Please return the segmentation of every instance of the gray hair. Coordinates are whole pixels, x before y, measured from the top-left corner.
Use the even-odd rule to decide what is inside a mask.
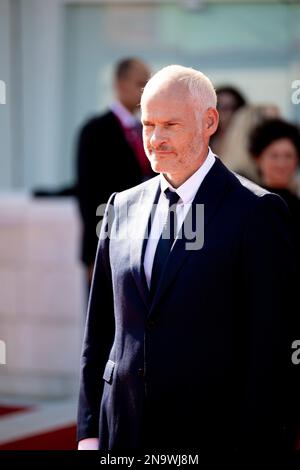
[[[191,98],[199,102],[199,111],[203,112],[212,107],[215,108],[217,103],[217,96],[212,83],[208,77],[203,73],[192,68],[186,67],[179,65],[170,65],[163,68],[153,75],[147,83],[144,89],[141,101],[143,101],[143,96],[146,95],[149,90],[153,88],[157,88],[166,83],[166,84],[183,82],[190,94]]]

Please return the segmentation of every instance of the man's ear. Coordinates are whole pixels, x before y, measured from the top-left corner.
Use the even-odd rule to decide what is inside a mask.
[[[218,126],[219,120],[219,116],[218,111],[214,108],[210,108],[206,111],[205,116],[205,126],[206,134],[209,136],[213,135],[216,131]]]

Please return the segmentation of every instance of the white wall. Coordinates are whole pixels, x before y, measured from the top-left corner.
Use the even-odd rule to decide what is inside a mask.
[[[0,169],[0,188],[9,188],[13,185],[12,174],[12,164],[11,157],[12,153],[11,116],[11,108],[10,104],[12,99],[10,86],[11,80],[10,48],[11,44],[10,37],[11,32],[10,23],[10,9],[9,0],[1,0],[0,5],[0,80],[4,80],[6,87],[6,98],[7,104],[0,104]]]
[[[79,226],[75,201],[68,200],[57,201],[37,200],[33,201],[26,197],[15,196],[0,197],[0,338],[6,344],[6,364],[0,366],[0,395],[24,397],[64,397],[78,393],[79,361],[84,323],[86,296],[84,285],[84,274],[78,260]]]
[[[62,2],[55,0],[27,0],[21,2],[21,16],[22,20],[21,35],[21,73],[22,81],[21,85],[23,105],[22,114],[23,154],[24,162],[24,187],[30,187],[37,185],[56,185],[65,180],[65,176],[60,171],[59,153],[61,117],[61,94],[62,84],[61,77],[63,65],[62,60],[62,27],[63,15]]]

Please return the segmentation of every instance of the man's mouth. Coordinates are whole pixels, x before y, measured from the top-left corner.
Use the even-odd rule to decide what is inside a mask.
[[[151,150],[151,154],[154,155],[159,155],[163,156],[165,155],[169,155],[173,153],[175,153],[171,150]]]

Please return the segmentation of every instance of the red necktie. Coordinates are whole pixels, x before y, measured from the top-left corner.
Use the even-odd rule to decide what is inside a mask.
[[[137,158],[139,164],[142,171],[143,176],[150,176],[152,173],[151,167],[148,159],[145,153],[143,145],[142,137],[141,126],[137,125],[136,127],[123,127],[124,132],[127,140],[131,146]]]

